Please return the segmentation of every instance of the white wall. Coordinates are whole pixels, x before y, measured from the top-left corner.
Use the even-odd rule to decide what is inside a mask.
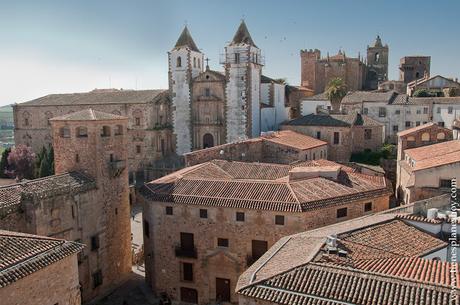
[[[310,114],[315,114],[316,112],[317,107],[320,106],[326,109],[331,106],[331,105],[330,101],[326,100],[304,100],[300,102],[301,113],[302,117]]]

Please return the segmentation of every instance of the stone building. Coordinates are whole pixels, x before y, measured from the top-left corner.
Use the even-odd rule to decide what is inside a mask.
[[[141,192],[144,203],[144,239],[146,263],[146,280],[155,293],[165,293],[175,301],[199,304],[222,302],[238,303],[235,289],[238,276],[281,237],[387,209],[392,191],[385,178],[356,173],[350,168],[327,160],[305,161],[289,165],[215,160],[189,167],[146,184]]]
[[[366,115],[385,126],[385,141],[393,143],[397,143],[397,133],[404,130],[431,122],[438,124],[439,126],[451,129],[456,118],[460,117],[460,97],[412,97],[405,94],[400,94],[394,91],[380,92],[376,92],[355,91],[347,94],[343,99],[341,103],[342,109],[348,113],[357,112]]]
[[[440,75],[437,75],[430,77],[426,75],[423,78],[417,79],[407,84],[407,88],[406,92],[409,96],[413,96],[416,90],[423,89],[428,90],[431,94],[435,94],[438,96],[444,96],[448,97],[452,95],[448,94],[451,89],[454,94],[452,96],[460,95],[460,84],[457,79],[450,79]]]
[[[458,182],[460,178],[460,140],[452,140],[426,146],[403,150],[404,159],[398,161],[397,193],[400,199],[407,203],[416,201],[434,196],[444,192],[450,192],[454,185],[452,181],[455,178]]]
[[[326,87],[330,80],[337,77],[343,79],[349,90],[376,89],[379,82],[387,81],[388,77],[388,59],[389,49],[387,45],[383,46],[380,38],[378,35],[373,45],[367,47],[367,61],[363,60],[359,54],[357,58],[347,57],[343,51],[339,50],[338,55],[321,57],[321,53],[318,49],[312,50],[300,50],[301,60],[301,85],[313,90],[316,94],[324,92]]]
[[[384,127],[379,123],[368,116],[355,113],[347,114],[337,114],[320,113],[316,114],[310,114],[287,122],[282,125],[282,130],[292,130],[324,141],[328,143],[328,159],[333,161],[344,162],[349,162],[352,153],[361,152],[367,149],[374,151],[378,149],[383,145],[384,139]]]
[[[55,159],[55,175],[6,186],[0,187],[0,229],[22,232],[75,241],[88,245],[79,256],[78,272],[83,302],[107,293],[119,284],[131,270],[131,245],[129,191],[127,163],[128,153],[127,148],[128,118],[88,109],[51,119],[51,126]]]
[[[2,305],[25,305],[48,304],[73,305],[80,305],[81,301],[77,257],[78,253],[83,250],[83,244],[52,238],[7,231],[0,230],[0,251],[1,255],[0,274],[0,297]]]
[[[400,72],[399,75],[400,75],[399,79],[405,83],[409,83],[418,79],[425,77],[429,77],[430,75],[431,56],[406,56],[401,58],[399,68]]]
[[[260,137],[238,142],[221,145],[188,153],[184,155],[186,167],[218,159],[230,161],[259,162],[270,163],[289,164],[295,162],[322,159],[327,158],[327,142],[289,130],[283,130],[285,131],[271,132],[264,134]]]
[[[285,304],[293,305],[312,304],[347,304],[364,305],[397,304],[401,305],[422,304],[459,304],[458,295],[460,291],[458,263],[451,260],[449,254],[452,249],[444,236],[449,232],[442,233],[442,220],[425,218],[405,213],[401,216],[393,214],[381,213],[375,215],[367,216],[318,229],[284,237],[273,246],[255,263],[240,276],[237,286],[240,305],[262,304],[266,305]],[[430,230],[430,226],[440,228],[436,235]]]

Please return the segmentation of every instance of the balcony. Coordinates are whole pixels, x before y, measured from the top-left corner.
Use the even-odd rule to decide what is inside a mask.
[[[180,246],[176,246],[175,251],[176,258],[177,257],[194,258],[197,258],[197,251],[195,247],[191,248],[184,248]]]
[[[124,169],[126,168],[126,161],[124,160],[118,160],[116,161],[110,161],[109,164],[109,170],[110,174],[114,177],[119,176]]]

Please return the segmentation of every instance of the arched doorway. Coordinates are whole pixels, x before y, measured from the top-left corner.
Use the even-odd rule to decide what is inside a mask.
[[[214,146],[214,139],[212,135],[213,134],[205,133],[203,137],[203,148],[209,148]]]

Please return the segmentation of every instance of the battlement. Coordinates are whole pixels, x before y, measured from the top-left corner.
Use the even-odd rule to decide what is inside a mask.
[[[317,49],[312,49],[306,50],[308,49],[303,49],[299,51],[302,58],[315,59],[321,59],[321,51]]]

